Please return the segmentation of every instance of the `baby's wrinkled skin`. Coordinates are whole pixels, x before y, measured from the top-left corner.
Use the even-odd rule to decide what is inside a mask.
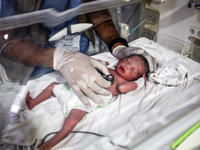
[[[121,94],[123,94],[134,90],[138,87],[136,83],[134,82],[132,82],[142,76],[145,80],[145,74],[147,70],[143,61],[142,58],[136,55],[134,55],[120,60],[115,69],[116,70],[109,69],[110,75],[111,73],[114,77],[115,81],[113,85],[108,88],[107,88],[112,94],[114,96]]]
[[[117,66],[114,70],[109,69],[110,74],[114,76],[114,84],[111,86],[107,88],[112,94],[114,96],[121,94],[123,94],[137,89],[138,86],[137,83],[133,81],[135,80],[142,76],[145,80],[146,79],[145,74],[148,70],[142,58],[137,55],[133,55],[131,56],[120,60]],[[49,150],[56,145],[61,141],[67,137],[78,123],[79,123],[86,114],[86,112],[82,110],[76,109],[72,109],[69,113],[63,124],[63,126],[59,133],[54,136],[54,137],[47,141],[38,149],[42,150]],[[32,99],[30,96],[30,92],[27,93],[26,99],[26,103],[28,107],[30,110],[40,103],[50,98],[53,94],[52,90],[53,90],[54,85],[58,84],[60,83],[53,82],[39,94],[36,98]]]

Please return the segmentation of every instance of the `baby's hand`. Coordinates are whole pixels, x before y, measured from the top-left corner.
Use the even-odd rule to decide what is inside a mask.
[[[141,77],[135,81],[133,82],[137,83],[137,87],[138,85],[137,90],[141,88],[145,85],[146,77],[143,73],[142,79]]]

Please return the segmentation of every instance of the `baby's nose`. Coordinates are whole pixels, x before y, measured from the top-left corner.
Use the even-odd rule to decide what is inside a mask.
[[[132,67],[129,63],[127,66],[128,71],[129,70],[133,69],[132,68]]]

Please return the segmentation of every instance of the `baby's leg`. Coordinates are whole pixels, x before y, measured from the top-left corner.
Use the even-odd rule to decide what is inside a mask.
[[[50,149],[56,145],[68,136],[77,124],[82,120],[86,113],[85,111],[80,110],[76,109],[72,109],[69,114],[65,120],[62,128],[59,133],[54,136],[53,138],[48,141],[45,142],[39,149],[41,150],[45,150]]]
[[[59,83],[54,82],[52,83],[48,86],[34,99],[33,100],[30,96],[30,92],[27,93],[26,98],[26,103],[28,107],[30,110],[34,108],[35,106],[44,101],[50,98],[53,94],[52,90],[54,86],[55,85]]]

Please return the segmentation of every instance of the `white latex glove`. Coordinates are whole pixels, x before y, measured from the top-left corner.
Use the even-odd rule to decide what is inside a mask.
[[[136,47],[128,47],[121,45],[119,46],[117,46],[117,47],[113,49],[112,54],[117,58],[123,58],[129,56],[133,54],[143,54],[144,52],[144,50],[140,48]]]
[[[149,66],[149,70],[150,72],[154,72],[157,68],[157,63],[155,58],[150,55],[146,52],[145,52],[141,55],[147,59]]]
[[[54,69],[60,71],[67,81],[67,82],[77,95],[85,106],[88,108],[91,108],[91,105],[86,97],[86,95],[96,103],[102,106],[104,105],[104,102],[97,95],[97,94],[104,95],[110,95],[111,93],[106,88],[110,86],[111,82],[105,80],[96,70],[97,69],[101,71],[106,75],[110,74],[109,73],[107,67],[100,63],[100,62],[81,53],[72,51],[62,47],[57,47],[54,51],[53,58],[54,56]]]
[[[138,90],[142,88],[145,84],[145,79],[142,77],[141,77],[135,81],[133,82],[136,82],[138,86],[136,90]]]
[[[155,70],[156,70],[157,66],[157,62],[156,62],[155,58],[150,55],[142,49],[137,47],[128,47],[121,45],[113,49],[112,54],[117,58],[123,58],[129,56],[133,54],[140,54],[144,56],[147,60],[149,64],[149,71],[152,72]]]

